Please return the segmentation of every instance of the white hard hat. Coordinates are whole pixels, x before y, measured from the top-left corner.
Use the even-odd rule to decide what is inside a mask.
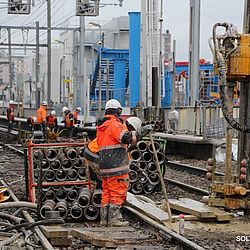
[[[36,122],[37,122],[37,118],[35,117],[33,117],[33,121]]]
[[[135,130],[139,130],[137,129],[141,128],[142,122],[138,117],[129,117],[126,121],[132,126],[133,126]]]
[[[52,115],[56,115],[56,111],[54,110],[52,110],[50,114]]]
[[[42,101],[41,105],[43,106],[47,106],[47,102],[46,101]]]
[[[9,104],[14,104],[14,102],[15,101],[11,100],[10,99]]]
[[[62,112],[65,112],[69,110],[68,107],[64,106],[66,107],[63,107]]]
[[[81,107],[77,107],[76,110],[80,112],[82,111]]]
[[[110,99],[110,100],[106,102],[105,109],[105,110],[110,109],[116,109],[121,108],[122,109],[120,102],[115,99]]]

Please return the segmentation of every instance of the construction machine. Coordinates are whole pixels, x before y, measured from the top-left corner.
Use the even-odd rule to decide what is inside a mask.
[[[210,47],[214,57],[214,69],[220,80],[220,93],[222,113],[228,124],[226,139],[227,144],[225,166],[225,176],[215,176],[215,161],[211,159],[208,163],[208,175],[212,180],[210,194],[207,201],[210,206],[219,206],[228,209],[245,209],[249,211],[250,207],[250,144],[248,138],[250,134],[250,127],[248,115],[249,109],[250,93],[247,98],[241,98],[245,95],[244,88],[249,88],[250,80],[250,31],[240,34],[237,30],[235,26],[229,23],[224,22],[222,23],[216,23],[213,28],[213,35],[210,43]],[[238,151],[238,161],[237,168],[232,168],[231,155],[233,128],[237,131],[240,137]],[[239,82],[241,86],[240,96],[240,119],[236,120],[233,115],[233,94],[234,88]],[[225,30],[223,34],[219,33],[222,29]],[[249,2],[248,11],[250,8],[250,0]],[[246,112],[241,112],[243,109]],[[243,141],[244,146],[241,145]]]

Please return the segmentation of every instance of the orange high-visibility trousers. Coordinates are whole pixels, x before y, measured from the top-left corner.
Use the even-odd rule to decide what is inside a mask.
[[[129,178],[128,174],[123,174],[123,175],[111,177],[103,177],[102,180],[102,206],[104,206],[108,204],[112,204],[120,206],[122,206],[126,199],[128,186],[129,182]]]

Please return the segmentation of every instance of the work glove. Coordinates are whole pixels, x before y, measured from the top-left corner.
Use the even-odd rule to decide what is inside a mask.
[[[142,128],[137,131],[138,133],[140,138],[141,138],[149,134],[150,132],[154,130],[154,126],[151,124],[147,125],[146,125],[142,127]]]

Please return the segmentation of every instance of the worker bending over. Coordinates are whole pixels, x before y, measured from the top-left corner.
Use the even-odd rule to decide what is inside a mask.
[[[55,128],[56,129],[58,129],[58,124],[56,115],[56,111],[54,110],[52,110],[48,116],[46,118],[47,128],[48,126],[51,130]]]
[[[99,160],[100,174],[102,178],[102,192],[101,225],[106,226],[126,226],[130,223],[122,220],[120,209],[126,199],[127,191],[129,183],[129,160],[127,152],[127,145],[136,143],[152,129],[152,126],[148,125],[137,131],[128,131],[123,121],[120,117],[122,112],[121,104],[116,99],[110,99],[105,106],[105,117],[99,121],[97,129],[97,142],[99,149]]]
[[[8,133],[10,133],[12,128],[13,128],[14,118],[14,101],[12,100],[9,101],[9,106],[6,111],[6,117],[8,121]]]

